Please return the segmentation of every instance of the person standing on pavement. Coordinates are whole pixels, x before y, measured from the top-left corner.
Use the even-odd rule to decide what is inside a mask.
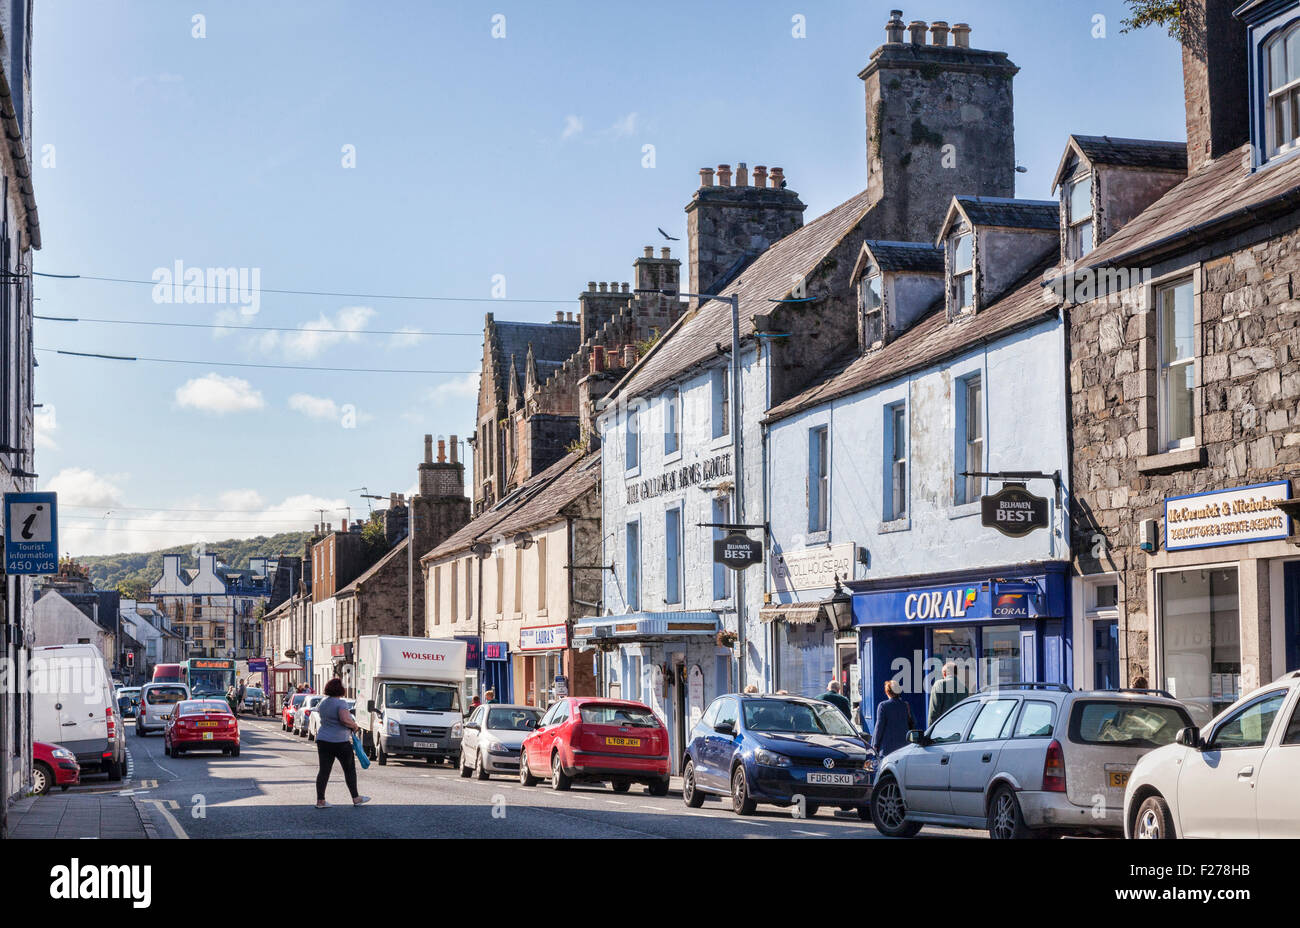
[[[487,689],[483,695],[483,702],[489,705],[497,703],[495,691],[494,689]]]
[[[827,686],[827,691],[816,698],[829,703],[837,707],[846,718],[851,721],[852,717],[852,709],[848,699],[841,694],[841,687],[838,680],[832,679]]]
[[[945,663],[942,669],[942,679],[932,686],[929,702],[929,720],[931,724],[959,702],[966,698],[969,694],[964,684],[957,676],[955,663],[950,661]]]
[[[355,755],[351,736],[360,729],[343,701],[344,689],[341,679],[333,678],[324,687],[325,698],[316,706],[319,724],[316,740],[319,764],[319,770],[316,780],[316,808],[326,808],[330,805],[325,800],[325,793],[335,759],[339,762],[354,805],[360,805],[369,801],[369,797],[358,794]]]
[[[909,705],[901,698],[902,692],[901,686],[895,681],[890,680],[885,683],[886,699],[879,704],[876,711],[876,723],[872,738],[872,746],[878,757],[884,757],[907,744],[907,733],[915,727],[914,719]]]

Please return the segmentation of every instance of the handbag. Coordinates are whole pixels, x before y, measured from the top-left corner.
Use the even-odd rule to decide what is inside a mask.
[[[355,753],[359,760],[362,769],[365,770],[370,766],[370,760],[363,748],[359,735],[354,733],[352,737],[352,745]]]

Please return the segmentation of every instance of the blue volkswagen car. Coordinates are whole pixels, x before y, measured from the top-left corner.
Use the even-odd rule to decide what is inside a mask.
[[[821,805],[857,810],[862,819],[869,820],[875,755],[837,707],[819,700],[787,695],[727,694],[714,700],[692,731],[683,764],[683,798],[688,807],[699,808],[707,795],[729,796],[733,810],[740,815],[752,814],[759,802],[785,807],[803,801],[806,814],[812,816]]]

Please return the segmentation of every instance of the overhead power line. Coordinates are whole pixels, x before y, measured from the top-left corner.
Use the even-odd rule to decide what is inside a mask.
[[[34,318],[47,321],[81,323],[190,328],[247,331],[265,331],[295,333],[319,333],[343,336],[360,335],[393,335],[431,337],[480,337],[482,332],[450,332],[403,330],[376,330],[370,329],[346,330],[331,328],[301,327],[248,326],[227,324],[186,323],[158,321],[36,315]]]
[[[231,362],[197,359],[182,359],[116,355],[38,347],[37,351],[50,352],[62,355],[122,361],[135,361],[172,364],[284,370],[298,370],[328,372],[405,374],[438,375],[465,375],[481,373],[477,370],[413,369],[385,368],[356,368],[325,366],[272,364],[249,362]]]
[[[247,526],[270,527],[277,525],[296,525],[301,522],[310,521],[310,517],[293,518],[261,521],[237,519],[200,519],[124,518],[115,516],[97,517],[82,515],[72,515],[60,521],[81,521],[89,524],[110,522],[125,522],[129,523],[140,522],[154,524],[164,523],[197,526],[212,524],[231,524]]]
[[[181,512],[255,513],[267,513],[267,508],[253,509],[209,508],[146,507],[108,506],[61,505],[61,510],[74,509],[82,509],[99,512],[112,511]],[[319,512],[318,508],[309,508],[297,510],[280,510],[283,512],[298,511],[315,514]]]
[[[371,299],[439,302],[566,304],[575,302],[574,298],[560,299],[505,298],[485,297],[460,297],[402,294],[365,293],[267,288],[258,287],[256,292],[273,294]],[[87,275],[73,275],[32,272],[36,276],[61,279],[69,279],[142,285],[157,287],[161,281]],[[184,286],[184,281],[169,285]]]

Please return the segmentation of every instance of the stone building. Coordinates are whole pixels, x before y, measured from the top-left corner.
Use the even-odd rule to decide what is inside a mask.
[[[165,612],[174,629],[186,642],[186,658],[205,657],[245,660],[262,654],[261,626],[257,619],[258,607],[265,603],[270,593],[270,579],[265,568],[265,559],[258,559],[261,565],[258,571],[233,569],[218,563],[215,554],[199,554],[196,569],[181,569],[181,554],[163,555],[163,573],[150,589],[151,599]]]
[[[493,688],[498,700],[546,707],[561,695],[596,695],[591,657],[574,649],[575,626],[583,617],[595,615],[600,592],[599,452],[571,452],[523,484],[516,492],[489,508],[420,559],[428,595],[424,633],[433,638],[457,638],[469,642],[482,659],[468,668],[465,694],[470,697]]]
[[[1300,38],[1300,2],[1192,0],[1184,21],[1184,67],[1188,144],[1184,177],[1169,164],[1137,166],[1148,178],[1139,191],[1107,182],[1114,170],[1073,144],[1060,177],[1065,192],[1078,191],[1077,218],[1098,230],[1093,251],[1061,237],[1069,263],[1052,282],[1067,303],[1076,565],[1081,578],[1078,602],[1087,641],[1108,649],[1125,686],[1141,680],[1174,693],[1203,722],[1250,688],[1300,666],[1300,551],[1293,521],[1300,475],[1300,147],[1287,87],[1300,76],[1282,50]],[[1126,196],[1147,200],[1139,211],[1116,202]],[[1118,212],[1133,214],[1127,222],[1106,224]]]

